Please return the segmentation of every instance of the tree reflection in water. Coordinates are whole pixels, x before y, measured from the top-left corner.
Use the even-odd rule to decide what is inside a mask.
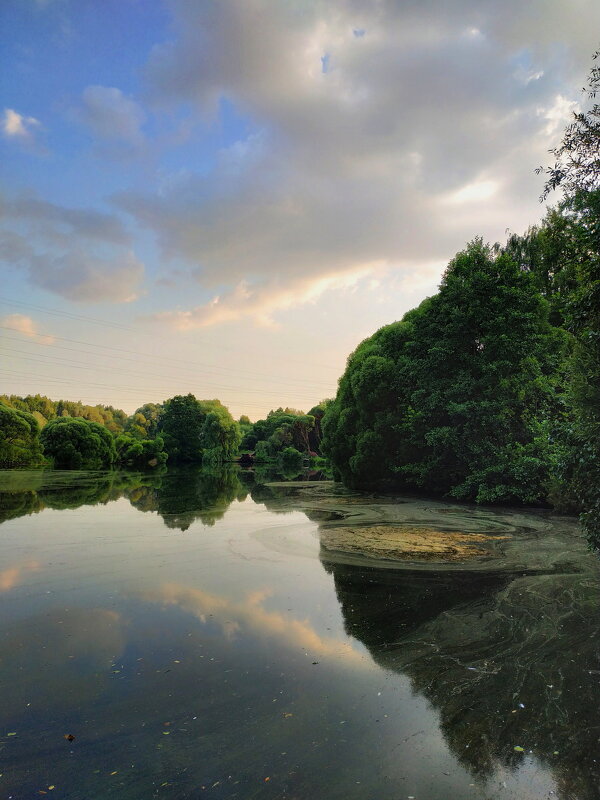
[[[324,568],[332,574],[348,633],[364,644],[380,667],[409,676],[414,690],[426,696],[440,714],[440,724],[446,740],[460,762],[475,775],[489,778],[499,766],[513,771],[530,752],[553,771],[562,798],[598,799],[598,747],[600,728],[598,689],[600,643],[600,588],[597,569],[591,560],[581,572],[524,574],[394,570],[335,563],[324,549],[321,555]]]

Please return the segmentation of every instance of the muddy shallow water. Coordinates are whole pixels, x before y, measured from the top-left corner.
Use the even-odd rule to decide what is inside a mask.
[[[60,797],[65,798],[365,798],[369,800],[493,798],[594,800],[600,797],[600,570],[597,558],[588,552],[574,520],[539,512],[477,508],[422,499],[366,497],[327,482],[257,483],[252,474],[229,470],[206,472],[190,470],[155,476],[98,473],[0,472],[0,798]]]

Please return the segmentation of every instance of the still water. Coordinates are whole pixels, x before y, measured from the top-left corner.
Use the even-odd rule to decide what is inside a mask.
[[[268,477],[228,469],[214,472],[181,471],[153,477],[116,473],[0,472],[0,798],[151,798],[364,798],[368,800],[454,800],[487,798],[595,800],[600,797],[600,573],[598,560],[587,551],[574,520],[538,513],[483,509],[424,500],[366,497],[326,482],[268,482]],[[423,536],[457,533],[476,544],[470,558],[404,554],[404,561],[361,545],[360,533],[393,529]]]

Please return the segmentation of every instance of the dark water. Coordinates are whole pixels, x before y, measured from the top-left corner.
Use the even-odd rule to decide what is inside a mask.
[[[591,800],[600,797],[600,575],[597,558],[588,553],[573,521],[536,514],[485,511],[419,500],[400,503],[358,496],[327,483],[264,485],[252,475],[228,470],[210,473],[191,471],[152,477],[82,473],[0,473],[0,798],[149,798],[364,798],[368,800],[494,798]],[[490,557],[462,564],[382,562],[321,547],[319,534],[352,520],[353,524],[404,522],[444,530],[503,532],[507,537]]]

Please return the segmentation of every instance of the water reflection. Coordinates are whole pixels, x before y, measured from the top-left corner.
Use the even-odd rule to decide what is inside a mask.
[[[166,472],[162,474],[22,472],[0,474],[0,521],[4,521],[0,559],[0,594],[4,612],[0,630],[0,687],[6,727],[0,743],[10,767],[0,769],[4,796],[35,796],[55,783],[67,798],[160,796],[232,798],[305,797],[453,800],[497,798],[595,800],[598,796],[600,585],[598,563],[586,550],[573,524],[537,514],[363,496],[325,482],[267,482],[267,475],[228,468]],[[375,524],[500,533],[500,548],[476,563],[452,564],[387,562],[333,549],[340,528]],[[172,536],[171,529],[196,532],[225,518],[209,535]],[[87,513],[67,514],[61,510],[88,506]],[[69,731],[77,736],[74,746],[64,743]]]
[[[218,468],[179,472],[175,470],[168,472],[157,485],[128,489],[125,493],[133,506],[143,512],[152,511],[158,513],[163,519],[167,527],[186,531],[198,519],[204,526],[211,526],[224,517],[227,510],[234,500],[243,501],[247,495],[247,491],[239,479],[239,470],[229,464]]]
[[[107,504],[124,497],[140,512],[155,512],[162,517],[167,527],[186,531],[197,519],[206,527],[223,518],[233,500],[244,501],[249,491],[240,479],[238,469],[231,464],[215,468],[164,472],[160,474],[111,472],[99,473],[12,471],[0,472],[0,523],[49,508],[58,510],[73,509],[88,505]]]
[[[274,513],[290,513],[289,501],[285,494],[268,485],[270,481],[290,480],[298,476],[294,474],[284,475],[266,464],[250,470],[241,470],[231,463],[210,468],[172,469],[156,473],[49,471],[0,471],[0,523],[49,508],[58,510],[78,508],[87,505],[108,504],[125,496],[138,511],[158,513],[169,528],[185,531],[197,520],[205,526],[212,526],[224,516],[233,501],[243,502],[249,494],[256,503],[261,503]],[[320,478],[320,472],[304,472],[301,477],[312,480]]]
[[[600,585],[594,563],[583,557],[580,574],[516,575],[488,572],[483,574],[377,569],[330,561],[328,552],[322,554],[324,568],[333,575],[348,634],[366,645],[374,660],[383,668],[409,677],[415,691],[425,696],[439,712],[442,731],[456,758],[474,775],[484,779],[503,772],[511,774],[528,759],[550,768],[555,778],[560,797],[597,800],[599,787],[598,748],[600,721],[598,706],[600,639]]]

